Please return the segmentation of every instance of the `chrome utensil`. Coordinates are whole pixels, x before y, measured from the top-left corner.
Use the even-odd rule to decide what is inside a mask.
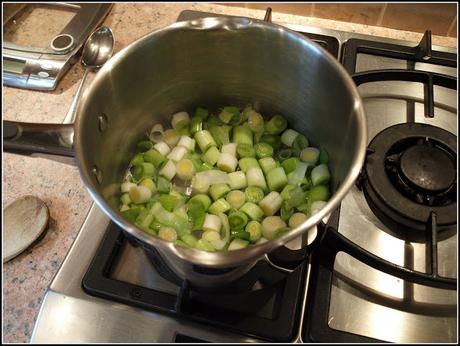
[[[80,98],[89,70],[94,70],[101,67],[112,55],[114,46],[114,38],[112,30],[108,27],[102,26],[91,34],[84,46],[81,59],[81,63],[85,68],[84,74],[68,112],[63,122],[66,124],[73,123],[75,118],[76,111],[76,107]]]

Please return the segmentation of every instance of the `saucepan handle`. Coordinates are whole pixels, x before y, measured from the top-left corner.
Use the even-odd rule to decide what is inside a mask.
[[[50,154],[62,156],[73,157],[75,154],[73,148],[73,143],[74,129],[73,124],[42,124],[19,122],[9,121],[3,120],[3,147],[5,152],[9,152],[27,155],[38,153]]]

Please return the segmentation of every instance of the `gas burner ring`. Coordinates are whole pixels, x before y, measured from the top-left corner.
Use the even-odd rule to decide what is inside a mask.
[[[373,210],[380,219],[398,233],[403,233],[402,238],[414,241],[426,241],[426,225],[432,211],[437,213],[438,219],[438,231],[442,232],[455,226],[457,218],[456,181],[456,136],[449,132],[437,127],[420,123],[405,123],[395,125],[385,129],[375,136],[369,144],[370,153],[367,158],[364,169],[365,177],[363,187],[366,199]]]

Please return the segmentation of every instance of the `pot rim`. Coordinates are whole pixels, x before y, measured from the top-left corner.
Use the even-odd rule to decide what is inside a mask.
[[[82,179],[92,198],[110,219],[126,232],[148,245],[166,251],[170,251],[183,260],[197,265],[214,268],[234,267],[260,257],[306,232],[317,224],[337,207],[353,185],[358,176],[365,158],[365,151],[367,140],[367,130],[365,114],[361,98],[357,88],[352,79],[341,65],[331,54],[309,39],[285,27],[260,20],[243,17],[224,16],[226,17],[210,17],[178,22],[145,35],[125,47],[117,53],[100,69],[95,78],[84,94],[77,109],[74,146],[79,169]],[[357,148],[354,153],[351,168],[341,184],[324,207],[318,212],[310,217],[301,225],[278,238],[270,240],[264,243],[233,251],[215,252],[207,252],[195,249],[178,246],[147,233],[123,218],[119,211],[112,208],[98,191],[91,178],[91,167],[88,167],[84,159],[82,144],[80,140],[82,136],[82,119],[84,107],[87,101],[110,72],[111,68],[120,62],[126,56],[153,36],[185,29],[192,30],[207,30],[212,29],[239,30],[252,27],[261,27],[282,32],[293,36],[320,51],[344,81],[346,86],[350,89],[354,102],[353,108],[357,121]]]

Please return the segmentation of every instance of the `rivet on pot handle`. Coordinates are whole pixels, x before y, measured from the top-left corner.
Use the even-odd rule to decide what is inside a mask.
[[[9,152],[27,155],[35,153],[41,153],[72,157],[76,154],[73,149],[73,143],[74,129],[73,124],[41,124],[20,122],[8,121],[3,121],[3,147],[5,152]]]

